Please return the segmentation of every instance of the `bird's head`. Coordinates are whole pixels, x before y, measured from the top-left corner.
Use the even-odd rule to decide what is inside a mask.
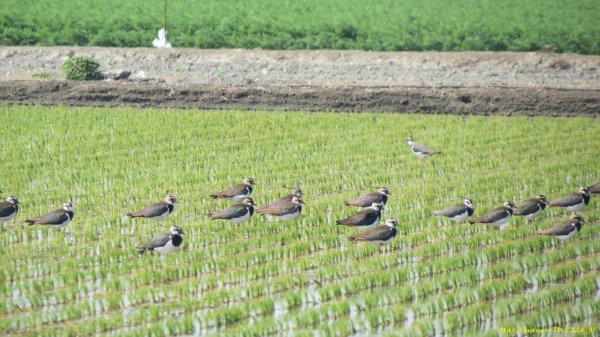
[[[391,193],[390,193],[388,188],[386,187],[380,187],[379,190],[380,193],[384,195],[391,195]]]
[[[472,203],[472,200],[470,198],[464,197],[463,196],[463,201],[464,205],[468,207],[468,208],[472,208],[474,207]]]
[[[255,185],[255,182],[253,178],[251,177],[248,177],[244,178],[244,183],[245,185],[249,185],[251,186]]]
[[[300,205],[300,204],[304,204],[303,198],[302,197],[294,196],[292,199],[292,203]]]
[[[576,213],[575,213],[570,216],[570,219],[580,221],[578,222],[583,222],[584,220],[582,216]]]
[[[372,203],[371,207],[370,208],[375,210],[376,211],[381,211],[383,209],[383,205],[380,203]]]
[[[579,192],[584,193],[582,194],[588,195],[590,194],[589,189],[588,187],[584,186],[580,186],[579,188]]]
[[[398,224],[397,220],[393,219],[387,219],[386,218],[385,225],[390,227],[392,228],[396,228]]]
[[[253,199],[251,198],[244,198],[242,202],[244,204],[250,206],[254,206],[256,205]]]
[[[6,200],[7,201],[12,204],[15,205],[19,203],[18,198],[16,196],[10,195],[9,195]]]
[[[165,198],[165,202],[167,202],[169,204],[173,204],[177,202],[177,201],[176,197],[170,194],[167,194]]]
[[[502,204],[506,207],[509,208],[516,208],[515,204],[511,201],[506,201]]]
[[[548,202],[545,196],[540,194],[541,195],[536,195],[535,198],[540,202],[545,203],[543,204],[548,204]]]
[[[64,202],[63,204],[63,208],[67,211],[72,211],[73,209],[72,203],[70,201],[68,202]]]
[[[175,234],[180,235],[185,234],[181,227],[177,226],[172,226],[170,229],[171,234]]]

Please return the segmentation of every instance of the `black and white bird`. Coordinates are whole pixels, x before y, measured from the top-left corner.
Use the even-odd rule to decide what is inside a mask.
[[[0,224],[1,224],[10,220],[16,215],[19,209],[19,202],[17,196],[9,195],[6,200],[0,203]]]
[[[447,217],[453,220],[458,223],[459,223],[465,220],[470,216],[473,215],[475,209],[471,199],[464,197],[463,199],[463,203],[456,204],[449,207],[445,209],[431,212],[433,216],[442,216]]]
[[[165,255],[176,251],[183,241],[182,235],[184,234],[183,230],[178,226],[172,226],[168,232],[161,233],[157,235],[145,243],[137,247],[140,254],[144,254],[146,252],[157,252],[163,255]]]
[[[398,224],[395,219],[387,219],[384,225],[376,226],[370,229],[363,233],[349,237],[350,241],[359,241],[382,245],[390,243],[397,233],[397,229],[396,228]]]
[[[505,228],[509,220],[513,214],[514,203],[510,201],[505,201],[502,206],[494,209],[486,214],[482,216],[469,221],[469,223],[473,224],[478,223],[493,224],[495,228],[501,230]]]
[[[294,197],[302,198],[303,196],[301,189],[298,187],[296,187],[291,194],[283,196],[272,203],[263,207],[259,208],[256,213],[267,214],[272,211],[276,210],[282,205],[291,203]]]
[[[382,187],[376,192],[372,192],[361,196],[355,199],[347,200],[343,203],[348,206],[355,206],[364,208],[369,207],[374,203],[385,205],[388,199],[388,195],[392,195],[386,187]]]
[[[412,135],[406,139],[407,144],[410,146],[410,149],[412,153],[421,158],[423,158],[442,153],[439,151],[433,150],[424,145],[417,143],[413,141]]]
[[[569,195],[562,198],[556,199],[549,202],[549,207],[560,207],[565,208],[569,212],[573,213],[578,212],[584,209],[586,205],[590,203],[590,193],[588,187],[584,186],[580,186],[578,191],[574,192]]]
[[[283,202],[275,205],[273,204],[270,205],[257,211],[257,213],[269,216],[277,220],[288,220],[293,219],[300,215],[302,211],[302,206],[304,203],[302,197],[293,196],[291,201],[287,202]]]
[[[176,197],[168,193],[164,200],[151,205],[138,212],[127,213],[127,216],[131,218],[139,217],[146,218],[154,220],[161,220],[174,211],[175,207],[175,203],[177,202]]]
[[[74,216],[73,208],[71,202],[63,202],[63,208],[57,209],[50,212],[43,216],[26,218],[25,222],[32,226],[37,224],[50,226],[56,228],[60,228],[65,226],[73,220]]]
[[[227,220],[233,223],[239,224],[249,219],[254,213],[254,206],[255,204],[253,198],[246,198],[240,203],[232,206],[226,209],[219,211],[207,214],[211,220]]]
[[[588,189],[591,194],[600,194],[600,182],[597,183],[589,186],[588,185]]]
[[[535,197],[527,199],[523,201],[516,206],[513,211],[514,211],[513,215],[518,216],[524,216],[526,219],[528,221],[542,213],[542,212],[546,207],[548,203],[544,195],[536,195]]]
[[[243,183],[235,185],[230,187],[225,190],[216,192],[210,195],[211,198],[215,199],[219,198],[228,199],[235,201],[242,200],[245,198],[249,197],[253,190],[255,183],[254,179],[250,177],[245,178]]]
[[[581,229],[583,225],[583,217],[579,215],[574,213],[568,218],[559,222],[552,227],[547,229],[538,231],[538,235],[544,235],[553,236],[561,240],[565,240],[570,238],[576,235]]]
[[[336,224],[341,225],[352,227],[371,227],[377,224],[381,216],[381,212],[383,208],[382,204],[377,203],[373,203],[370,207],[363,210],[346,219],[336,221]]]

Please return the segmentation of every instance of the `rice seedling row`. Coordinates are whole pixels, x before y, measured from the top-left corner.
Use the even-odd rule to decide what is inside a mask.
[[[521,319],[541,325],[534,317],[545,317],[545,310],[573,308],[572,314],[548,318],[561,324],[589,321],[599,311],[594,298],[600,246],[597,224],[600,207],[595,197],[583,214],[586,219],[582,232],[564,244],[535,234],[539,229],[548,227],[567,213],[552,208],[530,223],[513,218],[504,232],[484,225],[455,224],[429,215],[466,195],[475,200],[477,215],[498,206],[504,200],[518,201],[541,192],[551,198],[568,194],[580,184],[594,184],[600,140],[594,136],[574,138],[570,135],[596,135],[599,127],[590,119],[427,116],[417,115],[184,111],[123,109],[4,107],[0,109],[0,134],[15,136],[0,152],[6,159],[1,168],[16,173],[0,181],[0,191],[19,195],[22,205],[16,221],[5,224],[0,240],[0,251],[6,258],[0,262],[0,331],[4,335],[126,335],[186,335],[198,333],[232,336],[313,335],[349,336],[358,332],[413,336],[441,332],[464,335],[495,334],[499,325],[485,325],[486,319],[501,322]],[[301,184],[307,204],[298,220],[274,223],[259,216],[239,225],[209,220],[204,214],[229,206],[228,202],[209,200],[208,194],[239,181],[243,176],[253,176],[258,182],[252,196],[261,206],[289,192],[283,187]],[[383,216],[399,219],[399,236],[387,247],[351,244],[348,237],[361,231],[334,225],[356,210],[343,206],[343,201],[383,185],[393,191]],[[138,256],[135,246],[176,223],[187,231],[182,249],[166,257]],[[24,217],[43,213],[72,197],[76,219],[62,231],[20,225]],[[179,197],[175,212],[162,222],[130,220],[124,214],[159,198],[167,191]],[[443,155],[423,161],[411,155],[403,139],[410,133],[445,151]],[[525,146],[537,141],[540,146]]]

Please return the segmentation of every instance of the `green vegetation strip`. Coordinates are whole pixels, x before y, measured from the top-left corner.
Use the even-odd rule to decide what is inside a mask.
[[[308,49],[340,49],[386,51],[406,51],[436,50],[455,51],[478,50],[503,51],[531,51],[549,47],[561,52],[573,52],[585,54],[600,54],[600,2],[593,0],[570,2],[556,0],[460,0],[451,2],[439,0],[410,1],[328,0],[279,1],[259,0],[244,1],[225,0],[187,1],[168,1],[168,39],[175,47],[218,48]],[[6,0],[0,2],[0,45],[60,45],[138,47],[151,47],[158,30],[164,26],[164,0],[129,2],[115,0],[60,2],[44,0],[28,1]]]
[[[497,206],[504,200],[518,201],[539,193],[553,198],[568,194],[579,185],[597,182],[599,127],[593,118],[468,117],[408,115],[256,112],[14,107],[0,107],[0,133],[8,137],[1,150],[3,175],[0,185],[3,195],[17,194],[22,203],[17,219],[6,224],[0,236],[0,332],[4,335],[72,335],[159,336],[189,334],[239,336],[312,335],[315,330],[324,335],[345,336],[357,333],[417,336],[441,333],[466,335],[497,334],[505,322],[519,322],[528,327],[585,323],[598,316],[597,294],[600,242],[598,197],[582,213],[587,221],[581,233],[564,243],[535,235],[538,229],[548,227],[567,214],[561,209],[550,209],[529,223],[514,217],[505,231],[495,231],[492,226],[459,224],[430,216],[431,211],[458,202],[464,194],[474,199],[477,216]],[[240,181],[245,176],[253,176],[258,182],[253,196],[260,206],[288,192],[284,187],[301,183],[307,204],[302,216],[290,222],[273,222],[258,216],[241,225],[209,220],[204,214],[230,204],[208,198],[211,192]],[[343,201],[380,186],[388,186],[393,193],[383,216],[399,219],[399,236],[387,247],[351,244],[347,237],[361,231],[336,225],[334,221],[350,215],[356,210],[342,205]],[[166,257],[138,256],[135,246],[176,223],[187,232],[181,250]],[[23,225],[23,218],[56,208],[72,197],[75,207],[75,220],[61,231]],[[127,219],[126,212],[162,198],[167,189],[181,200],[174,213],[162,222]],[[411,133],[418,140],[445,152],[426,161],[410,154],[403,138]]]

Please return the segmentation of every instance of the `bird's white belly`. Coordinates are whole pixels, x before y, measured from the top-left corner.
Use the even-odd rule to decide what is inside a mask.
[[[393,239],[395,237],[390,237],[389,239],[385,240],[376,240],[368,241],[369,243],[383,245],[389,244]]]
[[[158,247],[154,249],[156,251],[164,255],[174,252],[179,248],[177,247],[172,244],[172,240],[169,240],[166,245],[162,247]]]
[[[427,157],[427,154],[426,154],[422,152],[415,151],[414,148],[411,147],[411,152],[421,158],[423,158]]]
[[[581,211],[585,206],[586,206],[584,201],[583,198],[581,202],[582,203],[571,206],[566,207],[567,211],[572,212],[572,213]]]
[[[230,222],[238,224],[247,220],[251,217],[250,212],[246,212],[246,214],[238,218],[233,218],[229,220]]]
[[[578,231],[579,230],[575,229],[573,231],[566,235],[557,235],[556,237],[561,240],[566,240],[576,235]]]
[[[234,201],[239,201],[244,199],[248,197],[249,197],[250,194],[249,193],[245,193],[247,194],[236,195],[231,198]]]
[[[168,208],[163,214],[150,218],[150,219],[158,221],[163,220],[168,214],[169,216],[169,213]]]
[[[527,215],[524,217],[528,220],[530,220],[535,217],[539,215],[542,211],[542,210],[538,205],[538,210],[535,212]]]
[[[274,216],[272,217],[280,221],[292,219],[297,217],[300,213],[299,211],[295,211],[295,212],[279,216]]]
[[[508,222],[511,217],[510,215],[506,217],[501,219],[494,222],[493,221],[493,225],[497,228],[501,230],[504,230],[506,227]]]
[[[6,217],[0,217],[0,223],[3,223],[8,221],[13,218],[16,214],[16,212]]]
[[[465,211],[465,212],[460,214],[453,217],[450,218],[458,223],[461,222],[465,220],[469,217],[468,212],[469,211]]]

